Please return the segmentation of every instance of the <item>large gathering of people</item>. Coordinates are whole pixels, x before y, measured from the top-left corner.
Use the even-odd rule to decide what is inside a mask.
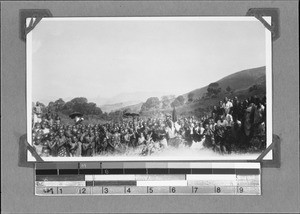
[[[202,148],[210,149],[218,153],[223,154],[252,152],[263,151],[266,147],[266,97],[260,98],[255,96],[244,100],[240,100],[236,97],[229,99],[226,97],[213,107],[211,112],[199,118],[192,116],[184,117],[174,116],[174,112],[166,115],[162,118],[150,118],[144,119],[138,116],[127,118],[119,122],[111,122],[95,124],[86,124],[82,118],[76,117],[73,124],[63,124],[60,117],[56,113],[50,112],[44,112],[38,102],[33,108],[32,131],[32,139],[33,145],[36,151],[40,156],[63,157],[86,157],[95,156],[126,155],[129,151],[134,152],[139,155],[151,155],[165,150],[169,148],[193,147],[194,144],[201,144]]]

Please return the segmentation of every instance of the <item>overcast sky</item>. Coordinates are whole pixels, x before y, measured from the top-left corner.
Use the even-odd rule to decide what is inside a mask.
[[[104,97],[108,98],[122,93],[133,92],[147,92],[156,91],[179,95],[207,85],[237,71],[266,65],[265,40],[265,27],[258,21],[204,21],[200,19],[188,20],[181,19],[159,20],[133,19],[129,20],[115,19],[85,19],[69,21],[65,19],[58,20],[47,18],[41,21],[32,32],[32,101],[43,100],[56,100],[60,98],[68,99],[81,96],[91,99],[98,97]]]

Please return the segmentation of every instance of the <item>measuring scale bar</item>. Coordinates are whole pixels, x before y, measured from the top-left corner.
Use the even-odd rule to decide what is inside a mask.
[[[164,162],[142,163],[120,163],[98,162],[96,163],[71,163],[70,169],[68,163],[56,164],[50,163],[40,164],[36,164],[35,189],[36,195],[45,196],[89,195],[261,195],[261,174],[260,163],[194,163],[196,162],[188,163],[174,162],[168,163]]]
[[[220,195],[234,195],[238,194],[245,195],[260,195],[260,175],[256,175],[252,176],[248,175],[240,175],[236,176],[232,175],[150,175],[127,175],[124,177],[116,177],[112,175],[85,175],[85,181],[36,181],[36,194],[39,195],[106,195],[130,195],[183,194],[194,195],[205,194],[209,195],[213,194]],[[167,178],[171,180],[164,180]]]
[[[260,195],[260,186],[102,186],[82,187],[62,186],[60,187],[36,187],[36,195],[43,196],[51,196],[74,195],[173,195],[209,195]]]

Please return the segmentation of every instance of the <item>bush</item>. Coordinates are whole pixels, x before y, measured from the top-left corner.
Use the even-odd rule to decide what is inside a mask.
[[[207,89],[207,94],[211,96],[212,95],[217,95],[221,92],[221,88],[220,88],[218,83],[217,82],[209,84],[208,88]]]
[[[249,88],[249,92],[250,92],[254,91],[258,89],[258,86],[256,84],[254,85]]]
[[[191,91],[188,95],[188,101],[191,102],[194,100],[194,93],[192,92]]]
[[[141,110],[142,111],[146,111],[154,108],[155,109],[159,108],[160,104],[159,98],[155,97],[151,97],[149,98],[148,98],[146,102],[142,105]]]

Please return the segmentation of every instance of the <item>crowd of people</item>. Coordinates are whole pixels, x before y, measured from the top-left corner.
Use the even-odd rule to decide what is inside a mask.
[[[33,108],[32,137],[33,145],[36,151],[40,156],[63,157],[83,157],[107,155],[123,155],[130,151],[134,151],[139,155],[149,155],[160,152],[168,148],[191,147],[195,144],[201,144],[202,147],[210,149],[221,154],[227,154],[233,152],[239,152],[243,153],[248,152],[263,151],[266,147],[266,98],[251,97],[242,101],[235,97],[231,100],[226,97],[217,106],[213,106],[211,113],[196,119],[194,116],[186,117],[179,117],[169,114],[164,116],[164,118],[153,118],[143,119],[139,117],[128,118],[120,122],[111,122],[103,124],[85,124],[81,118],[76,117],[73,124],[62,124],[60,117],[52,113],[43,113],[41,107],[38,102]]]

